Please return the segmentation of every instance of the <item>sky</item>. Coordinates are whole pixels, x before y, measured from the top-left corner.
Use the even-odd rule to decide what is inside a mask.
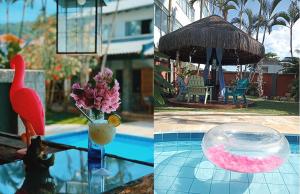
[[[282,26],[275,26],[272,31],[270,35],[267,32],[266,36],[265,41],[264,47],[265,45],[265,51],[268,52],[273,52],[277,54],[281,59],[287,56],[290,56],[290,49],[289,28]],[[293,48],[296,49],[300,49],[300,19],[299,19],[293,28]],[[246,7],[251,9],[252,10],[254,14],[258,14],[259,10],[259,4],[257,0],[248,0]],[[287,11],[290,3],[290,0],[282,0],[278,5],[275,10],[275,12],[286,11]],[[229,12],[229,22],[234,16],[235,18],[238,14],[239,13],[234,10]],[[262,41],[263,34],[261,31],[259,35],[259,40]],[[294,56],[299,57],[300,57],[300,53],[293,52]]]
[[[281,58],[283,58],[290,55],[289,50],[290,50],[289,41],[289,28],[281,26],[275,26],[271,34],[266,34],[265,44],[265,48],[266,52],[275,52]],[[22,11],[23,1],[18,1],[14,4],[10,6],[10,22],[14,23],[16,22],[20,22],[22,15]],[[25,21],[34,21],[40,13],[41,4],[41,0],[36,0],[33,9],[29,8],[25,16]],[[295,25],[293,31],[294,36],[293,37],[293,41],[294,49],[300,49],[300,19]],[[54,0],[47,0],[47,15],[52,15],[56,13],[56,4]],[[0,24],[4,24],[6,21],[6,4],[0,3]],[[254,13],[258,13],[259,7],[257,0],[248,0],[246,7],[251,8]],[[277,7],[275,11],[287,11],[290,1],[291,0],[282,0]],[[234,17],[238,16],[238,12],[230,10],[229,13],[229,21]],[[259,40],[262,41],[262,31],[259,36]],[[300,57],[300,53],[294,52],[294,55]]]
[[[11,5],[10,6],[10,14],[9,21],[12,23],[20,22],[22,17],[22,15],[23,1],[17,1],[17,2]],[[34,7],[31,9],[32,8],[28,7],[25,16],[25,21],[35,21],[37,17],[40,13],[40,10],[42,6],[41,2],[43,1],[39,0],[35,0],[34,3]],[[56,13],[56,2],[53,0],[47,0],[47,5],[46,9],[47,15],[52,15]],[[2,24],[6,23],[6,3],[0,3],[0,24]]]

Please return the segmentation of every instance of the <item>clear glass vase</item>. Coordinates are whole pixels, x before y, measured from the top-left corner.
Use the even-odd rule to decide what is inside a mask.
[[[88,146],[88,159],[89,165],[99,168],[100,168],[98,172],[101,176],[107,176],[111,173],[105,168],[105,151],[104,146],[112,141],[116,133],[116,129],[113,125],[109,124],[107,120],[104,119],[104,114],[100,113],[96,115],[92,113],[92,111],[91,110],[90,117],[93,121],[94,122],[89,122],[88,127],[89,125]]]
[[[88,124],[89,128],[88,143],[88,160],[89,162],[101,164],[101,167],[104,168],[104,158],[105,152],[104,145],[101,145],[94,142],[91,138],[91,134],[90,134],[93,127],[95,127],[95,124],[105,123],[108,122],[104,119],[104,115],[105,114],[101,113],[97,115],[93,114],[91,110],[90,113],[90,117],[93,121],[93,123],[89,122]]]

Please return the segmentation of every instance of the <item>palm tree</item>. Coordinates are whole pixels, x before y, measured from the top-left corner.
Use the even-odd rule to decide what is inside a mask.
[[[258,15],[254,14],[253,13],[251,9],[245,9],[244,12],[246,15],[247,20],[243,19],[243,17],[242,16],[242,20],[238,17],[233,18],[231,22],[233,24],[242,25],[241,29],[244,28],[244,29],[248,35],[252,36],[256,29],[256,25],[258,20]]]
[[[290,49],[291,57],[293,57],[293,49],[292,45],[293,35],[293,27],[296,22],[299,18],[300,12],[299,8],[296,3],[292,1],[289,7],[287,12],[281,12],[278,14],[280,18],[282,18],[283,19],[285,23],[284,26],[288,27],[290,30]]]
[[[24,21],[26,9],[27,6],[31,6],[29,7],[33,8],[34,0],[24,0],[22,10],[22,17],[20,25],[19,33],[19,37],[21,38],[23,31]]]
[[[261,28],[262,18],[262,11],[265,9],[266,5],[266,0],[258,0],[259,4],[260,4],[258,18],[258,22],[256,28],[256,40],[258,40],[259,30]]]
[[[272,30],[273,26],[278,25],[284,25],[285,23],[284,21],[279,19],[278,17],[279,17],[277,13],[274,13],[274,11],[278,5],[281,1],[282,0],[273,0],[271,1],[267,0],[266,2],[266,6],[264,11],[262,25],[264,28],[263,35],[262,44],[264,44],[266,31],[268,30],[269,35],[270,34]]]
[[[215,13],[215,8],[217,1],[218,0],[209,0],[209,2],[211,6],[212,11],[212,15],[216,14]]]
[[[233,3],[238,4],[237,0],[217,0],[216,5],[219,9],[221,13],[222,11],[222,15],[225,20],[227,20],[227,18],[229,10],[236,9],[236,6],[232,4],[229,4],[233,2]]]
[[[240,0],[236,1],[238,2],[237,6],[239,7],[239,22],[240,20],[239,28],[242,29],[242,25],[244,25],[242,23],[243,19],[242,19],[244,11],[245,6],[248,0]]]

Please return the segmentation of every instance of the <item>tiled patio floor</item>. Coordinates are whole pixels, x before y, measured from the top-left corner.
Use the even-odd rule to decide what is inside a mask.
[[[155,112],[154,117],[155,125],[154,123],[155,132],[204,132],[218,125],[226,123],[244,122],[264,125],[275,129],[282,133],[289,134],[300,134],[299,124],[300,116],[269,116],[261,115],[253,113],[239,113],[217,112],[212,112],[180,111],[170,111],[166,112]]]
[[[300,153],[293,151],[287,162],[278,169],[272,172],[268,173],[245,174],[241,173],[227,171],[215,166],[203,155],[199,141],[171,141],[169,142],[159,142],[155,143],[155,194],[180,194],[184,193],[193,194],[299,194],[300,168]],[[291,149],[296,149],[292,145]]]

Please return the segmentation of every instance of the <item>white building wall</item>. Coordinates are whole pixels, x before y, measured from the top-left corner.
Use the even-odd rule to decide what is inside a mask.
[[[282,71],[283,67],[280,65],[273,64],[271,65],[265,65],[261,66],[264,68],[262,69],[267,69],[267,72],[265,73],[282,73]]]
[[[174,18],[183,26],[185,26],[195,21],[200,19],[200,3],[198,2],[194,3],[193,7],[194,9],[194,18],[192,19],[188,17],[179,5],[179,0],[171,0],[172,14],[172,19]],[[162,30],[158,27],[155,24],[154,27],[154,42],[156,49],[158,46],[158,44],[160,37],[166,34],[166,32]],[[154,1],[156,5],[162,5],[166,10],[168,15],[169,1],[170,0],[156,0]],[[203,18],[209,15],[208,3],[207,2],[202,4],[204,8],[202,14],[202,18]],[[177,29],[172,29],[172,24],[171,26],[171,31],[175,30]],[[185,0],[188,2],[189,2],[189,0]],[[207,10],[204,9],[207,8]],[[154,16],[155,18],[155,13]]]
[[[125,26],[126,22],[131,21],[141,20],[152,19],[153,21],[153,13],[154,13],[153,9],[153,5],[146,5],[145,7],[141,7],[125,11],[122,11],[117,14],[117,16],[115,24],[115,34],[114,38],[119,38],[126,37],[125,34]],[[102,22],[103,25],[110,24],[112,23],[113,15],[113,13],[109,13],[111,14],[107,14],[103,15]]]

